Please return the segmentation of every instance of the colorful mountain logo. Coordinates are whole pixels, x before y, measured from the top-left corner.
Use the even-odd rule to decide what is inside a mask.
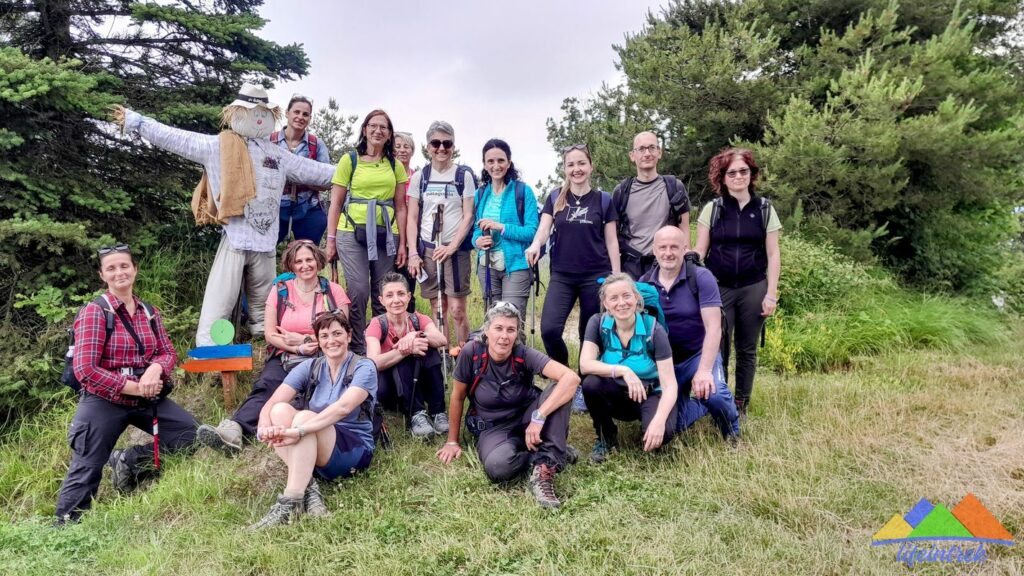
[[[942,504],[935,505],[923,498],[904,516],[895,515],[872,537],[872,546],[929,541],[954,541],[987,543],[1014,546],[1013,537],[973,494],[967,494],[954,508],[948,509]]]

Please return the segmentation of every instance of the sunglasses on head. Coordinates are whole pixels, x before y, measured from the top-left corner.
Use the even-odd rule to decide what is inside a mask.
[[[109,254],[123,252],[130,253],[131,249],[127,244],[120,243],[115,245],[107,246],[99,248],[97,251],[98,256],[101,257],[105,256]]]
[[[512,311],[518,314],[519,312],[518,308],[512,303],[507,301],[498,301],[494,303],[491,309],[494,310],[507,309]]]
[[[322,318],[330,317],[335,318],[343,318],[347,320],[345,313],[339,310],[330,310],[326,311],[322,311],[316,314],[313,320],[318,320]]]
[[[453,140],[448,139],[444,140],[437,139],[429,140],[429,145],[434,148],[441,149],[451,149],[454,144]]]
[[[291,97],[291,101],[299,101],[308,103],[312,106],[313,102],[311,98],[300,93],[294,93]]]
[[[574,150],[579,150],[589,152],[587,144],[581,143],[564,147],[562,150],[562,154],[564,155]]]

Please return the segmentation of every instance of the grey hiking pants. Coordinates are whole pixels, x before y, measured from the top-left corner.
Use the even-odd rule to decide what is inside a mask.
[[[344,274],[346,293],[351,300],[349,319],[352,326],[352,337],[350,349],[357,354],[364,355],[366,351],[364,332],[367,321],[366,308],[369,299],[373,312],[371,317],[386,313],[379,299],[379,284],[385,274],[394,270],[394,259],[381,250],[376,261],[369,261],[366,246],[357,243],[354,232],[338,230],[336,243],[338,254]]]
[[[509,272],[490,269],[491,306],[498,301],[507,301],[516,306],[520,313],[521,317],[525,319],[527,306],[533,279],[531,269]],[[477,271],[483,297],[486,304],[487,294],[487,266],[478,266]]]
[[[482,431],[476,441],[477,454],[487,476],[493,483],[506,481],[526,471],[527,467],[543,463],[554,466],[559,470],[565,469],[566,461],[566,451],[570,417],[570,401],[563,405],[547,417],[541,432],[541,443],[534,452],[526,448],[525,431],[530,422],[532,413],[547,399],[556,387],[552,384],[517,417]]]

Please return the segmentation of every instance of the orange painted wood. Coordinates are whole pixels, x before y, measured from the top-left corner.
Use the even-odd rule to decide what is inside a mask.
[[[253,364],[251,356],[242,358],[215,359],[195,360],[190,360],[181,365],[181,368],[188,372],[224,372],[247,371],[252,370]]]

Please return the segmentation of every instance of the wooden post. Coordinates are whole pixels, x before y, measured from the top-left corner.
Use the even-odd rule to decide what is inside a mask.
[[[224,405],[227,410],[234,410],[235,406],[236,372],[226,371],[228,372],[221,372],[221,378],[223,390]]]

